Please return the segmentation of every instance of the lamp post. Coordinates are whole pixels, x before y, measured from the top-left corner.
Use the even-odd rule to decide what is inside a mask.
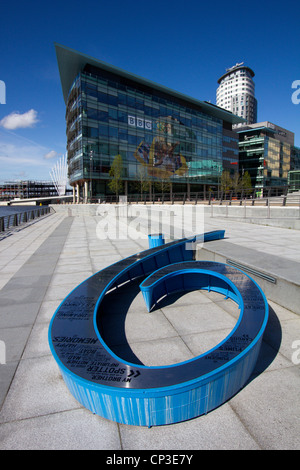
[[[218,179],[218,199],[219,201],[220,193],[220,176],[222,175],[222,171],[223,167],[222,163],[217,163]]]
[[[90,203],[92,199],[92,172],[93,156],[93,150],[91,150],[90,153],[90,182],[89,186],[90,186],[89,191]]]

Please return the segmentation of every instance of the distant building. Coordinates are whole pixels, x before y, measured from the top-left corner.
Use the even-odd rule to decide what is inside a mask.
[[[300,191],[300,170],[295,170],[297,171],[290,171],[288,174],[288,182],[289,192],[296,192]]]
[[[252,69],[246,66],[245,67],[243,61],[226,70],[226,73],[218,79],[219,86],[216,93],[216,105],[232,113],[245,119],[247,124],[257,123],[257,101],[255,97],[255,85],[253,79],[254,75],[255,75]],[[239,127],[240,123],[236,126]]]
[[[211,186],[218,186],[223,167],[238,159],[238,136],[232,129],[232,125],[244,122],[241,118],[208,102],[198,100],[73,50],[57,44],[56,52],[66,110],[66,123],[69,181],[77,195],[85,201],[112,193],[109,183],[111,179],[109,172],[116,157],[122,156],[122,177],[125,194],[139,193],[141,179],[151,183],[167,181],[174,192],[205,191]]]
[[[300,148],[298,147],[294,147],[292,148],[291,159],[291,171],[289,171],[288,176],[288,184],[289,192],[291,192],[300,191]]]
[[[51,182],[45,181],[19,180],[21,181],[9,181],[0,183],[0,200],[10,200],[16,198],[24,199],[41,197],[56,196],[58,195],[55,185]]]
[[[300,149],[294,146],[294,133],[265,120],[265,122],[251,124],[238,130],[239,140],[239,166],[240,172],[248,171],[251,177],[252,186],[260,190],[270,187],[286,188],[288,184],[288,175],[289,171],[300,168]]]
[[[291,156],[291,171],[296,171],[294,170],[300,171],[300,148],[295,146],[292,147]]]

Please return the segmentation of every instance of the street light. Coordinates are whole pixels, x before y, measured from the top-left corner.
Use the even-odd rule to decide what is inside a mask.
[[[219,194],[220,192],[220,177],[222,174],[223,164],[221,163],[217,163],[218,185],[218,200],[220,196]]]
[[[90,184],[89,187],[90,185],[89,193],[90,197],[90,201],[91,203],[92,195],[92,171],[93,155],[93,150],[91,150],[90,153]]]

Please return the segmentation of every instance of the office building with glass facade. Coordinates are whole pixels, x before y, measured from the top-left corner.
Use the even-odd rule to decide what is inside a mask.
[[[290,170],[298,169],[299,161],[299,150],[294,145],[294,133],[272,123],[266,121],[247,126],[237,132],[240,136],[239,149],[239,160],[240,172],[248,171],[251,177],[252,186],[259,191],[269,187],[287,187],[288,183],[288,174]]]
[[[148,181],[154,183],[168,182],[174,191],[202,191],[218,185],[223,168],[238,160],[238,135],[232,131],[232,125],[244,121],[230,112],[204,101],[200,101],[157,84],[60,45],[56,44],[56,52],[66,110],[68,165],[70,183],[84,200],[100,197],[112,193],[109,183],[111,179],[109,172],[117,156],[122,165],[123,194],[140,193],[141,182]]]
[[[288,182],[289,192],[293,193],[294,192],[299,192],[300,190],[300,170],[293,170],[295,171],[290,171],[288,174]]]

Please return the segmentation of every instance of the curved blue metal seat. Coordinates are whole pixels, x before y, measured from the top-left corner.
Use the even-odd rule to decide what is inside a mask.
[[[195,262],[193,249],[186,249],[186,243],[198,241],[196,237],[169,243],[137,254],[112,265],[89,278],[72,291],[60,305],[51,321],[49,329],[49,342],[52,353],[58,364],[63,377],[69,389],[76,399],[92,412],[111,420],[128,424],[148,426],[172,423],[192,418],[208,412],[228,399],[244,385],[254,367],[267,319],[267,302],[259,287],[245,274],[234,268],[216,263],[209,268],[202,268],[210,271],[209,276],[217,277],[225,284],[230,286],[231,295],[244,308],[237,325],[228,339],[206,354],[185,362],[169,366],[159,367],[148,367],[134,364],[123,360],[114,354],[103,341],[98,326],[99,317],[101,313],[101,304],[105,294],[123,284],[158,271],[162,268],[173,266],[177,263]],[[202,239],[222,238],[225,231],[209,233],[206,237],[202,235]]]
[[[150,312],[160,299],[168,295],[183,291],[189,291],[201,289],[218,292],[235,301],[242,309],[241,297],[234,284],[228,278],[222,274],[225,265],[221,263],[217,263],[209,261],[196,261],[188,262],[175,263],[156,271],[147,277],[140,285],[148,312]]]

